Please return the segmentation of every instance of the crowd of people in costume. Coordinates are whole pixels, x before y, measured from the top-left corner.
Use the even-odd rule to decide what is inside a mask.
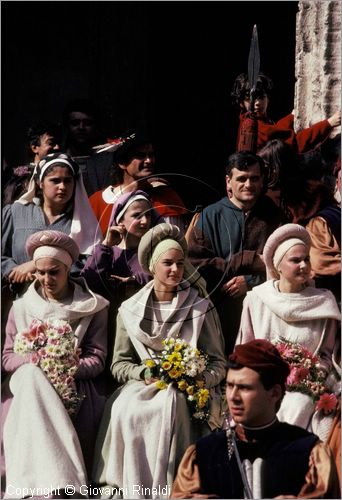
[[[295,134],[292,114],[275,123],[266,114],[273,84],[268,76],[260,73],[254,94],[252,115],[249,106],[251,97],[247,75],[238,75],[231,95],[241,114],[236,151],[229,154],[222,177],[227,194],[193,215],[170,182],[156,173],[153,140],[144,128],[104,141],[96,132],[96,114],[90,104],[78,99],[67,107],[63,119],[64,137],[49,123],[31,127],[28,134],[32,163],[16,168],[3,189],[2,240],[2,406],[1,465],[3,498],[336,498],[340,498],[341,463],[340,406],[341,388],[340,293],[341,263],[340,152],[326,151],[332,129],[341,125],[341,111]],[[251,115],[254,121],[252,138],[246,131]]]

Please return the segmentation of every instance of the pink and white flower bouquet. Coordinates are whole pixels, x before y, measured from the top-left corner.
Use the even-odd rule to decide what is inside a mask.
[[[31,362],[40,367],[47,377],[61,399],[69,415],[75,414],[82,398],[78,397],[74,376],[77,370],[79,363],[79,352],[75,346],[75,335],[69,323],[63,320],[56,319],[43,321],[33,319],[28,329],[22,332],[17,333],[14,345],[14,352],[20,355],[31,354]]]
[[[335,409],[337,405],[337,398],[326,386],[326,373],[321,369],[319,357],[315,355],[299,343],[293,342],[281,337],[275,342],[275,346],[283,357],[290,364],[290,373],[286,382],[286,391],[296,391],[310,396],[316,404],[316,409],[321,410],[325,413],[329,413]]]

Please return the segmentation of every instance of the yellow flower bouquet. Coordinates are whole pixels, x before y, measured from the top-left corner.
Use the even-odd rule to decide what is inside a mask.
[[[162,341],[164,348],[159,355],[152,359],[145,360],[145,364],[149,371],[151,376],[158,379],[155,383],[158,389],[163,390],[171,383],[175,384],[178,390],[184,394],[188,403],[192,417],[196,419],[206,421],[209,416],[209,391],[205,386],[204,378],[200,377],[207,365],[208,360],[208,356],[197,348],[192,346],[184,340],[170,337]]]

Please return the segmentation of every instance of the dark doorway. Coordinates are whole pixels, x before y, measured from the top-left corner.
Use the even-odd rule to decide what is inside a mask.
[[[207,205],[224,193],[224,165],[228,155],[234,152],[237,127],[237,116],[230,103],[230,89],[237,74],[247,70],[248,54],[253,25],[258,26],[262,70],[270,75],[274,81],[275,97],[271,107],[271,116],[276,120],[293,110],[295,45],[295,23],[298,6],[294,1],[177,2],[2,2],[2,71],[3,79],[2,102],[2,157],[11,168],[27,161],[25,149],[25,131],[32,121],[41,118],[57,121],[61,120],[63,108],[68,99],[81,96],[89,97],[96,101],[101,111],[107,136],[113,136],[145,119],[154,132],[159,171],[170,175],[172,182],[182,195],[190,209],[197,204]]]

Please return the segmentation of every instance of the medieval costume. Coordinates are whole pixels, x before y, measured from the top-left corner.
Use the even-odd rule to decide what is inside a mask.
[[[331,132],[333,127],[329,123],[327,119],[321,121],[305,129],[299,131],[295,134],[294,127],[294,114],[290,114],[277,121],[276,123],[266,116],[256,116],[257,126],[257,151],[263,147],[267,142],[273,139],[280,139],[291,146],[296,153],[303,153],[312,149],[328,137]],[[240,113],[240,125],[239,130],[242,126],[246,116],[246,112]],[[238,133],[238,139],[240,136],[240,129]]]
[[[109,227],[118,227],[123,223],[121,241],[114,245],[108,244],[106,240],[95,245],[93,254],[89,256],[81,273],[93,291],[107,298],[110,302],[108,332],[108,354],[105,372],[107,391],[110,395],[116,387],[110,369],[113,353],[116,331],[115,321],[119,307],[123,301],[130,297],[151,280],[151,275],[142,269],[138,260],[137,249],[141,235],[159,222],[163,221],[151,204],[149,196],[141,190],[135,190],[120,195],[112,206],[112,210]],[[134,202],[144,202],[143,209],[134,210],[134,215],[128,224],[124,224],[126,211]],[[138,237],[135,235],[138,228]]]
[[[270,199],[264,196],[260,197],[253,208],[246,214],[239,208],[226,196],[217,202],[207,207],[200,213],[194,226],[188,237],[189,245],[189,257],[191,261],[200,271],[207,283],[208,290],[212,293],[211,297],[217,309],[221,322],[227,353],[232,351],[239,328],[243,297],[233,299],[221,291],[223,285],[229,278],[228,273],[233,256],[237,254],[243,255],[246,250],[261,253],[268,237],[279,225],[281,221],[280,211]],[[265,277],[264,270],[260,273],[246,274],[245,279],[249,289],[263,281]]]
[[[43,487],[61,487],[72,483],[76,488],[84,484],[91,465],[96,433],[103,409],[105,400],[98,377],[104,369],[106,353],[107,300],[91,292],[82,278],[68,281],[72,294],[64,299],[58,300],[46,298],[38,279],[31,284],[25,294],[14,302],[8,319],[3,357],[3,369],[10,375],[5,382],[3,393],[3,405],[2,412],[6,474],[7,485],[32,488]],[[22,355],[14,350],[16,335],[29,330],[32,321],[60,320],[68,323],[75,335],[75,347],[80,349],[78,369],[74,375],[79,399],[79,404],[76,413],[70,417],[59,396],[36,361],[32,352]],[[77,246],[66,234],[56,231],[41,231],[31,236],[27,243],[28,254],[35,259],[42,258],[41,252],[48,248],[46,255],[54,255],[54,260],[62,258],[67,263],[67,253],[72,252],[72,260],[76,259],[79,251]]]
[[[118,244],[111,246],[99,242],[94,248],[93,254],[89,256],[83,269],[81,274],[86,279],[89,286],[92,290],[104,296],[109,300],[113,300],[117,305],[115,315],[116,317],[117,309],[122,301],[130,297],[133,293],[137,291],[151,279],[151,275],[142,270],[138,260],[137,252],[138,242],[134,241],[134,245],[129,243],[130,227],[125,228],[122,236],[124,244]],[[147,202],[150,208],[146,214],[150,217],[150,223],[146,226],[145,231],[160,222],[165,222],[152,206],[150,199],[148,194],[141,190],[136,190],[125,193],[119,196],[113,205],[109,222],[109,226],[117,226],[121,223],[125,213],[132,203],[139,200]]]
[[[277,420],[271,424],[260,429],[247,429],[240,425],[236,426],[237,445],[241,461],[248,460],[252,463],[258,459],[262,459],[262,472],[260,478],[253,476],[253,483],[260,483],[261,495],[254,498],[273,498],[279,495],[293,495],[297,498],[341,498],[336,477],[336,470],[330,450],[314,435],[298,427],[282,423]],[[204,438],[188,448],[179,467],[172,491],[172,498],[244,498],[243,485],[236,461],[234,457],[229,461],[227,442],[225,431],[221,431]]]
[[[279,270],[280,262],[289,250],[296,245],[303,245],[309,250],[311,241],[308,232],[302,227],[296,224],[287,224],[277,229],[269,238],[264,248],[264,258],[269,278],[267,282],[253,288],[247,295],[244,301],[240,329],[236,344],[243,344],[253,339],[266,339],[275,342],[282,338],[298,343],[319,357],[321,368],[327,376],[332,368],[334,348],[336,349],[338,337],[338,323],[340,319],[340,312],[334,296],[328,289],[316,289],[307,282],[300,291],[287,293],[280,291],[279,286],[280,275]],[[280,419],[300,426],[308,429],[316,407],[308,395],[295,392],[287,392],[278,415]],[[320,437],[326,438],[330,430],[326,428]],[[315,429],[318,434],[320,429]]]
[[[47,229],[51,229],[64,232],[72,237],[78,245],[81,255],[88,255],[92,253],[93,246],[102,238],[96,219],[91,209],[78,166],[71,158],[64,154],[50,154],[40,161],[30,181],[27,192],[12,204],[4,207],[2,223],[3,227],[2,244],[2,276],[6,277],[14,267],[28,261],[25,249],[25,244],[28,237],[35,232]],[[37,185],[34,178],[37,174],[39,182],[43,180],[46,170],[53,166],[65,166],[69,168],[75,181],[75,189],[73,197],[65,211],[53,222],[49,223],[44,214],[43,202],[37,195]]]
[[[266,340],[256,339],[241,345],[237,345],[228,359],[228,366],[226,396],[231,419],[227,416],[225,430],[203,438],[188,448],[178,469],[172,492],[172,498],[283,498],[291,497],[302,498],[340,498],[340,491],[336,468],[331,452],[327,446],[320,442],[317,436],[297,426],[279,422],[275,415],[283,394],[286,381],[290,373],[290,367],[275,346]]]
[[[184,229],[184,217],[188,212],[179,196],[173,188],[163,179],[152,178],[143,189],[150,195],[153,206],[163,219]],[[112,210],[112,206],[123,192],[122,188],[119,186],[109,186],[105,189],[94,193],[89,199],[91,206],[98,221],[103,234],[106,233],[110,220]]]
[[[202,297],[198,286],[203,287],[200,277],[192,267],[188,269],[171,303],[153,301],[154,281],[149,283],[120,306],[117,321],[117,329],[112,368],[113,376],[123,385],[108,403],[100,432],[104,435],[98,440],[97,455],[97,465],[94,469],[94,483],[117,488],[117,498],[151,498],[153,488],[163,487],[156,495],[161,498],[168,498],[175,471],[186,447],[200,437],[221,425],[221,395],[219,385],[224,376],[225,366],[222,337],[218,319],[210,301]],[[155,384],[146,385],[143,380],[146,367],[144,361],[161,353],[163,349],[163,339],[183,339],[191,345],[203,350],[208,356],[208,363],[203,374],[205,386],[210,392],[210,414],[208,422],[197,422],[191,418],[184,394],[179,392],[173,384],[169,384],[165,390],[159,390]],[[156,226],[144,235],[139,246],[139,260],[143,269],[151,271],[150,263],[159,245],[165,241],[186,251],[186,243],[177,227],[164,223]],[[136,492],[133,485],[144,485],[150,492]],[[198,284],[192,287],[188,279]]]

